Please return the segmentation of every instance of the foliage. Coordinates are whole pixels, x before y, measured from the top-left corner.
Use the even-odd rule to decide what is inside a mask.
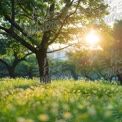
[[[122,112],[121,107],[122,109],[122,94],[122,90],[120,86],[114,84],[114,85],[107,83],[107,84],[102,81],[89,82],[79,81],[75,82],[71,80],[72,81],[53,81],[52,83],[45,85],[40,85],[39,81],[35,80],[37,79],[32,80],[20,79],[13,80],[7,79],[0,79],[0,121],[3,122],[58,122],[99,122],[97,121],[106,122],[114,122],[121,121]]]
[[[31,55],[27,57],[26,60],[25,60],[17,65],[16,70],[15,68],[15,72],[16,76],[22,77],[26,77],[31,78],[34,76],[35,76],[33,72],[34,67],[37,65],[37,61],[35,55]]]
[[[0,32],[5,34],[8,35],[14,39],[14,41],[21,44],[35,54],[38,61],[39,71],[40,77],[40,81],[45,82],[51,82],[47,80],[45,80],[48,76],[48,68],[47,69],[45,73],[44,68],[44,64],[48,67],[48,65],[47,54],[48,46],[55,42],[64,43],[68,42],[73,40],[75,34],[80,33],[85,27],[87,25],[92,21],[93,25],[98,20],[102,20],[102,17],[107,14],[107,9],[106,11],[107,6],[104,4],[104,0],[67,0],[57,0],[59,1],[53,0],[23,0],[25,1],[19,0],[1,0],[0,3],[0,24],[1,22],[0,28]],[[83,29],[76,28],[79,23],[83,28]],[[45,59],[47,60],[45,64]]]
[[[49,64],[50,68],[50,76],[54,79],[64,79],[68,78],[69,79],[73,78],[75,80],[79,79],[78,78],[78,74],[76,70],[75,65],[69,60],[54,59],[51,59],[50,57],[49,62],[50,66]]]
[[[74,69],[76,69],[75,66],[71,61],[67,60],[58,59],[54,59],[50,57],[48,57],[49,63],[50,78],[54,80],[59,79],[57,80],[62,79],[69,79],[74,78],[72,79],[77,80],[78,78],[78,74],[76,70]],[[38,67],[36,63],[35,65],[33,64],[32,63],[33,67],[33,68],[32,72],[34,76],[38,77],[39,76]]]
[[[78,75],[82,75],[84,77],[92,80],[92,78],[90,74],[93,72],[93,66],[91,64],[93,59],[93,55],[97,54],[96,53],[96,51],[87,49],[80,49],[80,48],[76,46],[76,48],[68,52],[67,55],[68,56],[70,61],[71,61],[72,64],[74,64],[76,71],[80,74]],[[80,45],[81,47],[83,46],[81,45]]]
[[[37,66],[37,61],[35,57],[35,55],[30,55],[23,60],[18,63],[14,70],[15,76],[18,77],[24,77],[31,78],[36,75],[33,74],[33,69],[35,66],[36,64]],[[6,67],[3,63],[0,62],[0,77],[4,77],[9,76],[8,71]],[[7,59],[9,59],[9,56],[5,56],[6,60]],[[13,57],[12,60],[10,62],[11,64],[14,60],[14,59]],[[7,61],[7,63],[11,66],[8,61],[8,60]]]
[[[71,50],[68,54],[69,59],[73,61],[71,62],[74,63],[78,68],[82,75],[86,77],[86,78],[90,78],[90,76],[92,76],[91,79],[95,74],[95,77],[101,79],[102,76],[104,79],[108,79],[112,80],[113,77],[115,77],[117,76],[112,74],[115,74],[112,72],[120,72],[116,70],[116,67],[114,68],[111,66],[112,62],[112,61],[117,63],[121,68],[121,35],[119,34],[121,31],[121,22],[117,21],[114,26],[114,28],[111,28],[104,23],[101,23],[103,24],[96,27],[97,28],[93,27],[93,30],[94,28],[97,32],[97,33],[99,36],[100,41],[99,41],[97,45],[94,45],[95,46],[97,47],[98,44],[99,48],[100,46],[100,49],[91,49],[89,45],[83,43],[84,39],[84,37],[80,43],[78,42],[75,48],[76,49]],[[84,33],[88,33],[87,31]],[[86,47],[89,46],[88,48]],[[117,57],[118,54],[118,59]],[[115,64],[114,62],[113,64]],[[113,69],[115,69],[114,71]],[[89,31],[89,28],[88,29]]]
[[[94,65],[96,65],[99,72],[103,72],[104,75],[106,75],[106,78],[111,79],[113,77],[118,77],[118,79],[122,85],[122,74],[121,70],[118,69],[121,69],[122,64],[121,60],[122,60],[121,56],[122,54],[122,40],[120,32],[122,31],[122,21],[116,21],[112,29],[108,29],[108,31],[105,31],[101,33],[102,37],[101,45],[103,49],[103,51],[96,53],[98,54],[94,56]]]
[[[10,38],[6,37],[5,39],[0,39],[0,49],[1,47],[0,54],[0,59],[4,62],[10,66],[15,65],[13,64],[17,61],[14,60],[24,59],[22,58],[26,57],[24,56],[30,52],[23,46],[19,44],[21,43],[16,43],[13,39],[9,37]]]
[[[3,77],[9,76],[8,75],[8,70],[7,72],[6,67],[7,66],[3,65],[4,64],[0,62],[0,78]]]
[[[122,20],[118,21],[116,21],[114,25],[114,29],[113,27],[114,31],[113,29],[113,35],[115,39],[115,44],[116,48],[120,48],[121,50],[122,46],[122,34],[121,36],[122,28]]]

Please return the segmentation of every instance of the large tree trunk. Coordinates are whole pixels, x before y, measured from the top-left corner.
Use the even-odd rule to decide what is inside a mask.
[[[39,69],[40,81],[41,82],[45,84],[46,83],[47,83],[51,82],[49,76],[49,69],[47,55],[47,50],[43,48],[44,49],[42,49],[36,53],[36,57],[38,62]]]
[[[10,78],[15,78],[15,72],[14,74],[15,67],[11,66],[6,68],[8,68],[8,71]]]

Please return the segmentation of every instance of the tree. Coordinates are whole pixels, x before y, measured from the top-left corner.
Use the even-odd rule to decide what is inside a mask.
[[[76,45],[75,50],[71,51],[67,53],[68,57],[72,64],[73,66],[74,64],[74,70],[76,70],[76,72],[80,75],[81,75],[86,78],[90,80],[94,80],[93,79],[91,75],[92,71],[93,73],[93,68],[91,64],[92,58],[94,54],[95,51],[93,51],[89,49],[80,49],[79,47],[76,47],[80,45],[77,45]],[[81,46],[80,44],[81,48],[82,48],[82,44]]]
[[[98,79],[102,77],[106,78],[105,77],[106,73],[103,73],[103,70],[107,69],[110,65],[110,50],[114,41],[114,39],[112,37],[112,29],[107,25],[104,22],[100,24],[93,24],[95,25],[91,27],[88,25],[82,34],[82,40],[78,42],[75,46],[75,49],[71,49],[71,50],[68,55],[70,59],[70,61],[71,59],[76,66],[77,64],[77,66],[81,73],[84,77],[91,80]],[[94,30],[99,37],[99,42],[95,43],[97,44],[92,45],[88,43],[85,40],[89,30],[91,29],[95,29]],[[107,67],[103,65],[105,65],[106,63]]]
[[[28,51],[25,47],[24,47],[18,43],[17,44],[14,40],[13,42],[13,39],[9,39],[5,38],[7,39],[1,39],[0,42],[0,49],[1,47],[0,54],[1,52],[0,58],[0,62],[5,65],[6,68],[9,74],[10,78],[15,78],[15,69],[18,64],[26,59],[26,57],[30,55],[31,54],[33,53],[29,52]]]
[[[121,86],[122,84],[122,69],[121,71],[122,67],[122,56],[121,58],[122,54],[122,33],[121,35],[122,29],[122,20],[118,21],[116,21],[114,25],[113,34],[115,41],[114,45],[113,46],[113,51],[112,52],[114,53],[110,54],[114,57],[112,57],[112,61],[114,61],[114,64],[113,64],[117,70],[116,73],[117,73],[118,81],[119,79]]]
[[[37,72],[35,72],[37,66],[37,62],[36,58],[34,54],[31,54],[33,55],[29,55],[27,58],[26,56],[26,60],[24,60],[17,65],[15,69],[15,75],[18,77],[23,77],[30,78],[37,77]]]
[[[113,77],[118,77],[118,79],[120,82],[121,85],[122,83],[122,74],[121,69],[122,65],[121,61],[122,61],[121,57],[122,53],[122,44],[121,37],[122,39],[121,33],[122,29],[121,25],[122,27],[122,21],[119,21],[115,22],[113,30],[112,28],[110,29],[111,28],[106,28],[106,31],[102,31],[101,36],[102,37],[101,40],[102,40],[100,44],[103,50],[97,53],[94,58],[94,62],[93,63],[95,67],[97,72],[99,72],[99,74],[103,77],[108,80],[109,79],[111,81]]]
[[[112,33],[112,29],[107,25],[103,25],[105,26],[101,25],[103,26],[101,30],[101,26],[100,29],[99,33],[100,37],[100,40],[99,45],[100,45],[102,50],[97,50],[96,53],[93,58],[92,63],[93,66],[95,71],[98,75],[99,78],[104,78],[106,81],[106,79],[111,80],[111,78],[114,76],[108,77],[107,78],[108,73],[107,75],[108,69],[109,71],[111,67],[110,64],[110,59],[111,61],[110,57],[111,58],[110,54],[112,47],[112,46],[114,43],[114,39]]]
[[[106,11],[106,7],[103,0],[88,0],[90,1],[84,0],[85,1],[79,0],[57,0],[59,1],[53,0],[23,0],[25,1],[19,0],[1,0],[0,3],[0,24],[1,22],[0,29],[3,34],[4,32],[10,36],[10,37],[14,38],[16,42],[20,43],[28,49],[35,54],[37,59],[39,68],[40,80],[41,81],[45,83],[50,82],[49,77],[49,75],[47,53],[48,46],[55,42],[65,43],[66,42],[70,40],[73,40],[73,34],[78,33],[79,29],[76,28],[77,24],[81,23],[82,26],[85,26],[91,19],[94,23],[95,21],[92,20],[99,19],[104,16],[107,12]]]
[[[61,78],[65,79],[66,78],[71,78],[71,76],[74,80],[78,80],[78,76],[75,65],[69,60],[54,59],[50,59],[49,61],[50,67],[50,76],[55,78],[59,78],[57,79]]]

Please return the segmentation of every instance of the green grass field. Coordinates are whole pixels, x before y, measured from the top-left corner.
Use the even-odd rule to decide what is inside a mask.
[[[65,81],[53,81],[52,83],[44,85],[40,85],[39,81],[35,80],[18,79],[14,80],[10,79],[0,79],[0,122],[121,122],[122,120],[122,87],[117,85],[113,85],[108,83],[104,83],[101,81],[92,82],[78,81],[71,81],[73,80]]]

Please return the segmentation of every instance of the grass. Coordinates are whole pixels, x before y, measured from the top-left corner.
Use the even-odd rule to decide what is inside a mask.
[[[18,79],[14,80],[10,79],[0,79],[0,122],[121,122],[122,120],[122,87],[117,85],[113,85],[108,83],[107,84],[102,82],[103,81],[95,82],[86,82],[82,80],[80,81],[71,81],[73,80],[67,81],[64,80],[60,81],[53,81],[52,83],[44,85],[40,85],[40,83],[36,80]]]

